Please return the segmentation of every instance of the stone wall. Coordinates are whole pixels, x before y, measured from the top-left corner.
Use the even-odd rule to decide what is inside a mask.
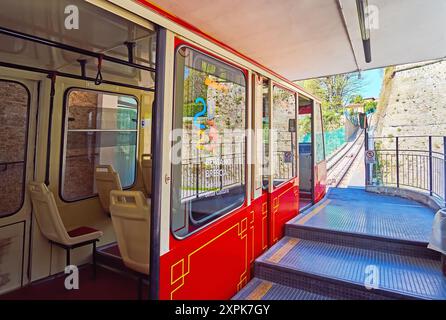
[[[384,82],[383,91],[381,96],[386,99],[381,99],[378,112],[376,135],[390,138],[398,136],[411,136],[446,135],[446,61],[441,62],[404,65],[392,68],[391,73],[387,72]],[[427,148],[427,139],[407,139],[403,142],[407,148]],[[439,141],[434,143],[434,146],[439,152],[443,145]]]
[[[5,81],[0,81],[0,179],[0,216],[6,214],[12,213],[19,209],[22,203],[23,191],[23,178],[24,164],[26,149],[26,136],[28,124],[28,102],[29,98],[27,90],[21,85],[17,83]],[[13,164],[10,162],[18,162]]]
[[[379,151],[380,157],[377,183],[388,184],[395,184],[397,179],[396,170],[396,145],[398,136],[399,158],[399,173],[400,185],[414,187],[425,190],[430,188],[428,151],[429,147],[429,140],[428,136],[432,136],[432,146],[434,153],[432,168],[433,173],[432,186],[434,193],[443,196],[444,192],[442,178],[444,174],[441,154],[444,149],[443,137],[446,133],[446,61],[430,61],[422,63],[403,65],[386,69],[383,85],[377,112],[374,116],[372,125],[375,147]]]
[[[97,154],[96,145],[96,135],[89,134],[84,132],[72,132],[67,135],[65,170],[63,185],[63,195],[65,199],[73,199],[86,197],[93,194],[94,182],[94,172]],[[98,114],[97,111],[98,97],[97,93],[89,91],[74,91],[70,93],[68,101],[69,106],[68,121],[68,129],[92,129],[96,128],[97,118]]]

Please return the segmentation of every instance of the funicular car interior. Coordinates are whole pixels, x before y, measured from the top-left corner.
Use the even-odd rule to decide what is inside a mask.
[[[156,40],[155,25],[128,12],[120,16],[83,1],[75,1],[82,20],[82,28],[67,29],[63,25],[67,15],[57,14],[72,3],[64,0],[36,1],[2,1],[0,40],[0,87],[3,107],[0,115],[4,125],[6,139],[2,142],[0,182],[2,186],[0,211],[2,236],[1,243],[7,245],[0,252],[4,284],[0,287],[0,293],[61,273],[67,264],[81,265],[95,261],[96,246],[104,246],[117,240],[125,265],[138,274],[148,274],[149,241],[138,239],[139,246],[128,245],[131,236],[150,238],[150,207],[152,166],[151,153],[152,108],[155,88]],[[111,198],[110,190],[117,190]]]

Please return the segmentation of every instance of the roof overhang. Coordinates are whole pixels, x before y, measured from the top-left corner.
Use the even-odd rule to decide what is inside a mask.
[[[372,23],[370,32],[371,50],[371,63],[366,63],[364,53],[356,0],[226,0],[205,1],[201,0],[174,1],[169,0],[152,0],[151,3],[166,10],[170,15],[175,16],[189,23],[205,33],[291,80],[297,80],[370,69],[388,66],[442,58],[446,56],[446,0],[367,0],[371,9],[369,19]]]

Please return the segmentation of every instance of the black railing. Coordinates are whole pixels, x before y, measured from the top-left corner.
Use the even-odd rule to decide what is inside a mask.
[[[391,186],[399,188],[404,187],[417,189],[429,192],[430,195],[436,197],[446,205],[446,137],[440,136],[403,136],[397,137],[390,136],[386,137],[370,137],[366,146],[366,150],[374,150],[376,159],[375,163],[367,165],[366,184],[378,186]]]
[[[182,160],[182,186],[181,199],[183,200],[203,197],[213,192],[217,192],[237,186],[243,185],[245,180],[244,172],[245,158],[245,147],[244,143],[223,143],[217,145],[215,149],[215,154],[210,154],[202,155],[206,152],[198,152],[194,151],[195,155]],[[190,149],[194,149],[193,144]]]
[[[22,161],[3,162],[0,162],[0,172],[3,172],[7,170],[9,165],[10,166],[11,166],[19,164],[21,165],[25,164],[24,163],[23,159]]]
[[[283,180],[288,180],[295,176],[295,170],[293,164],[294,163],[293,158],[294,156],[291,151],[276,151],[275,153],[274,162],[275,166],[274,173],[274,179]]]

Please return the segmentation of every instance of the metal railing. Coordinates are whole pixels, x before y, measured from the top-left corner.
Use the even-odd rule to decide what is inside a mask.
[[[295,170],[293,158],[296,156],[290,151],[276,151],[274,154],[274,162],[275,166],[273,179],[288,180],[295,176]]]
[[[244,175],[245,155],[245,143],[221,143],[215,148],[219,151],[214,155],[211,154],[203,156],[201,152],[196,152],[196,155],[182,160],[182,177],[181,200],[190,200],[194,198],[198,198],[233,187],[243,185],[245,181]]]
[[[23,165],[24,163],[24,161],[22,160],[20,161],[4,162],[0,162],[0,172],[4,172],[8,170],[8,167],[16,165]]]
[[[446,205],[446,137],[440,136],[405,136],[395,137],[390,136],[386,137],[369,137],[366,141],[366,150],[375,150],[375,164],[366,164],[366,184],[374,186],[390,186],[399,188],[404,187],[412,188],[429,192],[430,195],[437,198]]]
[[[217,145],[216,150],[214,155],[210,154],[204,155],[200,152],[194,152],[195,154],[187,158],[182,160],[181,166],[182,174],[181,201],[184,201],[202,197],[221,192],[226,189],[244,185],[245,181],[245,143],[222,143]],[[274,158],[277,170],[274,178],[287,180],[296,175],[293,163],[293,159],[294,155],[287,151],[277,151]]]

